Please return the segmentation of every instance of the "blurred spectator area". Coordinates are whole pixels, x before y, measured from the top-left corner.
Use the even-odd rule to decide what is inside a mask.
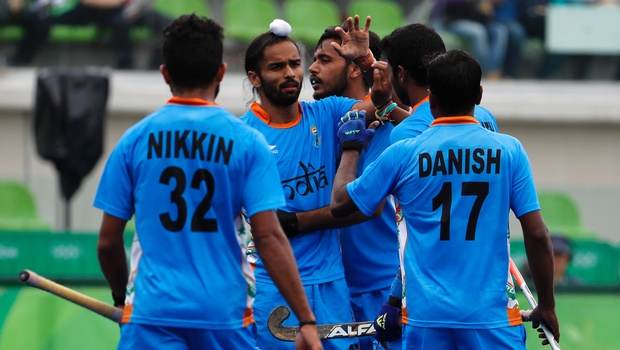
[[[564,58],[549,79],[573,79],[576,65],[573,55],[585,55],[589,57],[581,68],[586,79],[611,80],[620,78],[620,43],[616,36],[620,29],[620,6],[617,1],[600,1],[579,2],[574,1],[561,3],[550,1],[546,9],[546,34],[544,39],[531,37],[525,42],[517,78],[526,79],[535,78],[537,69],[542,62],[545,53],[552,53]],[[248,33],[260,33],[266,31],[271,20],[276,16],[287,20],[286,13],[287,4],[309,2],[296,0],[261,0],[262,6],[276,11],[247,11],[260,18],[244,20],[244,13],[234,10],[247,1],[251,4],[254,0],[152,0],[152,8],[174,19],[178,14],[193,12],[212,17],[224,26],[225,30],[231,27],[231,35],[226,37],[227,61],[232,71],[240,71],[242,54],[251,37],[233,34],[233,27],[236,34],[246,29]],[[113,61],[110,46],[110,32],[92,25],[86,26],[55,25],[51,30],[49,42],[32,62],[31,66],[108,65]],[[427,23],[436,0],[322,0],[313,2],[326,2],[340,14],[340,21],[353,13],[347,13],[355,8],[354,4],[366,2],[390,3],[393,12],[394,5],[403,12],[394,25],[418,22]],[[131,31],[135,57],[134,68],[147,69],[148,65],[149,48],[157,44],[158,34],[143,25],[137,25]],[[0,60],[10,55],[15,44],[22,36],[22,30],[17,22],[0,27]],[[439,31],[449,49],[469,49],[467,43],[457,36]],[[309,59],[314,45],[313,40],[303,38],[307,47],[305,59]],[[375,19],[386,18],[380,13],[374,13]],[[385,32],[385,25],[374,23]],[[323,28],[318,28],[317,40]],[[296,27],[292,22],[294,36]],[[232,8],[236,13],[227,13]],[[234,2],[237,6],[226,6]]]

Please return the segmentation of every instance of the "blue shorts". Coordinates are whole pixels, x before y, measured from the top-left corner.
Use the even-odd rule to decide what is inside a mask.
[[[345,279],[342,278],[331,282],[304,286],[306,295],[319,324],[327,324],[354,321],[350,308],[349,291]],[[281,305],[288,305],[274,284],[257,281],[254,308],[254,317],[256,322],[257,342],[257,349],[268,350],[295,349],[295,343],[281,341],[272,336],[267,327],[268,316],[275,307]],[[353,344],[358,343],[355,338],[347,338],[322,341],[325,350],[347,350]],[[291,316],[283,322],[285,326],[298,326],[298,320],[291,311]]]
[[[390,286],[389,286],[381,290],[377,290],[366,293],[356,294],[351,294],[351,304],[354,315],[356,321],[361,322],[375,320],[381,307],[388,299],[390,290]],[[383,349],[376,340],[374,336],[359,337],[359,344],[357,349],[362,350],[366,350]],[[389,348],[389,349],[400,350],[402,347],[402,340],[387,343]]]
[[[192,328],[185,328],[158,326],[131,323],[121,326],[121,337],[118,346],[119,350],[141,349],[148,350],[152,349],[171,350],[205,349],[216,350],[243,349],[255,350],[255,342],[252,331],[250,326],[238,329],[226,330],[211,330]]]
[[[524,325],[487,329],[461,329],[439,328],[425,328],[406,325],[404,328],[405,333],[404,340],[404,348],[408,349],[425,350],[433,350],[437,349],[450,350],[482,350],[491,349],[514,350],[525,350],[526,332]]]

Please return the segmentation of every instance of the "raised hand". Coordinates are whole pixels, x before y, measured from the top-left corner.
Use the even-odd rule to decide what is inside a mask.
[[[360,30],[360,19],[358,15],[346,19],[345,28],[340,27],[336,27],[336,32],[340,35],[342,43],[332,42],[331,44],[336,51],[343,57],[359,65],[365,61],[370,53],[371,58],[372,54],[369,49],[369,29],[371,21],[371,17],[367,16],[364,28]],[[368,65],[372,64],[375,60],[373,59]]]

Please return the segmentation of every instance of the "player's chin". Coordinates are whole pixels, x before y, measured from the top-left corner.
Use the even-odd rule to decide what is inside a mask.
[[[329,94],[328,93],[324,91],[319,89],[315,89],[314,94],[313,92],[313,97],[315,100],[319,100],[329,96]]]

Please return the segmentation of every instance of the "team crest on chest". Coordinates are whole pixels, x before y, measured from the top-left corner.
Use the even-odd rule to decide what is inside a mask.
[[[318,130],[316,126],[312,126],[311,128],[311,132],[312,136],[316,137],[314,144],[315,147],[318,148],[322,142],[322,137],[318,135]]]

